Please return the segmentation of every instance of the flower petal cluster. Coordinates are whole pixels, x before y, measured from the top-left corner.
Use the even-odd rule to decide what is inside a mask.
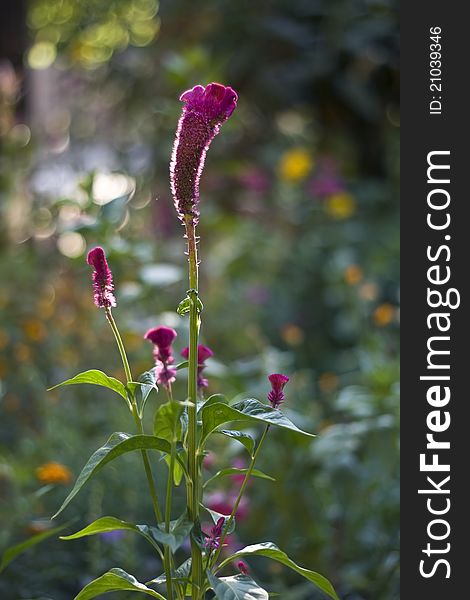
[[[232,88],[216,83],[211,83],[205,87],[198,85],[182,94],[180,99],[184,104],[182,115],[178,124],[170,165],[170,178],[172,193],[177,213],[183,224],[187,216],[191,218],[193,224],[196,225],[199,219],[199,184],[204,165],[206,155],[210,144],[219,131],[221,126],[231,115],[236,107],[238,96]]]
[[[87,256],[87,263],[93,267],[94,271],[92,276],[94,293],[94,302],[97,307],[108,309],[116,306],[116,300],[113,291],[114,291],[113,278],[112,273],[108,265],[103,248],[98,246],[92,249]]]
[[[272,374],[268,376],[268,378],[272,387],[271,391],[268,394],[268,399],[271,404],[273,408],[278,408],[283,401],[284,403],[285,397],[283,390],[289,379],[288,377],[282,374]]]
[[[215,525],[211,529],[209,534],[204,532],[206,538],[205,543],[206,548],[210,550],[218,549],[220,545],[220,538],[222,534],[223,528],[225,521],[225,517],[220,517]]]
[[[173,329],[165,326],[161,326],[148,330],[144,337],[153,343],[154,347],[153,354],[156,365],[156,378],[157,384],[167,387],[176,380],[176,369],[172,365],[174,361],[172,344],[177,336],[177,332]]]

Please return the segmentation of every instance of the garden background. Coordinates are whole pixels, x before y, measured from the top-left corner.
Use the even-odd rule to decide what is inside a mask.
[[[196,84],[219,81],[239,92],[239,107],[211,148],[201,184],[201,296],[205,304],[202,340],[216,352],[208,364],[209,391],[265,398],[268,372],[286,372],[290,377],[284,409],[298,425],[319,435],[311,442],[284,431],[273,431],[258,465],[278,481],[257,481],[250,488],[233,544],[271,539],[299,563],[327,575],[345,600],[394,600],[398,598],[398,158],[399,147],[397,2],[393,0],[170,0],[30,0],[4,0],[0,32],[0,549],[54,526],[50,520],[91,452],[105,441],[110,431],[128,430],[126,410],[109,393],[84,385],[46,393],[46,388],[90,367],[121,377],[120,362],[102,312],[93,305],[86,251],[96,243],[105,247],[115,277],[118,306],[115,312],[136,373],[152,367],[151,346],[142,339],[147,329],[162,323],[178,329],[177,352],[185,345],[186,323],[174,312],[187,287],[182,229],[176,218],[169,190],[168,162],[180,107],[179,94]],[[140,541],[124,533],[68,542],[50,539],[13,561],[0,576],[0,596],[6,600],[70,600],[87,580],[118,564],[144,582],[162,572]],[[72,532],[104,513],[140,523],[152,520],[137,457],[130,455],[107,467],[67,510],[61,522],[78,515]],[[258,582],[276,587],[285,600],[319,599],[312,587],[284,568],[253,561]],[[227,463],[243,465],[240,447],[220,443],[206,461],[208,473]],[[230,502],[239,482],[232,480],[206,495],[206,503],[220,510]],[[181,374],[174,390],[183,400],[185,381]]]

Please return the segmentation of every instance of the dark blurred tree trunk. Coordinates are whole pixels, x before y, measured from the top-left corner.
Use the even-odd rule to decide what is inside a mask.
[[[1,13],[0,24],[0,60],[9,60],[16,69],[21,69],[23,64],[23,56],[26,46],[26,0],[0,0]]]
[[[14,68],[17,78],[21,85],[24,80],[24,68],[23,59],[27,44],[27,31],[26,24],[27,0],[0,0],[0,64],[4,63],[9,64]],[[24,111],[23,93],[18,93],[18,102],[15,111],[21,115]]]

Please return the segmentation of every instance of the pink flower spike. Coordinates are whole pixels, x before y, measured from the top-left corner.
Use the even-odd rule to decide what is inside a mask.
[[[282,374],[272,374],[268,376],[268,378],[272,387],[271,391],[268,394],[268,398],[273,408],[278,408],[283,401],[285,400],[285,396],[283,390],[289,379],[288,377]]]
[[[103,248],[99,247],[95,247],[87,254],[87,263],[93,267],[94,271],[92,276],[94,293],[94,302],[97,307],[108,309],[116,306],[116,300],[113,292],[114,288],[112,272],[109,268]]]
[[[243,575],[247,575],[248,573],[248,568],[246,564],[242,561],[238,562],[237,566],[239,570]]]
[[[184,104],[183,111],[179,121],[170,164],[170,180],[173,198],[176,210],[180,220],[184,223],[186,217],[190,217],[195,226],[199,221],[199,184],[204,165],[206,155],[211,142],[218,133],[222,124],[230,117],[236,107],[238,96],[232,88],[224,86],[218,83],[211,83],[205,87],[198,85],[180,95],[180,99]]]

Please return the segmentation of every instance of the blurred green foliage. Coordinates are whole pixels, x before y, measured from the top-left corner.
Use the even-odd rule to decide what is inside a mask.
[[[398,77],[397,6],[394,0],[343,1],[309,0],[248,1],[130,0],[72,2],[68,0],[32,0],[27,14],[31,45],[26,49],[24,80],[5,62],[0,67],[0,275],[4,284],[0,291],[0,510],[2,547],[52,526],[48,520],[66,494],[67,471],[76,476],[91,451],[107,438],[109,430],[129,430],[125,412],[107,392],[79,388],[45,393],[49,386],[91,366],[120,377],[119,362],[102,313],[93,306],[85,250],[98,242],[106,248],[114,273],[118,303],[116,313],[136,374],[152,366],[151,348],[142,338],[147,328],[163,323],[178,329],[177,351],[184,347],[187,323],[174,312],[186,289],[184,245],[169,193],[168,160],[180,108],[178,94],[193,85],[218,80],[239,91],[239,107],[211,148],[202,180],[201,256],[204,341],[216,352],[207,370],[211,392],[265,397],[268,372],[290,373],[285,410],[299,426],[320,434],[310,443],[284,432],[273,432],[258,466],[278,482],[255,481],[236,534],[241,543],[272,539],[298,562],[328,575],[345,600],[394,600],[398,598]],[[139,541],[126,535],[119,541],[101,538],[71,542],[49,541],[14,561],[0,578],[0,594],[6,599],[69,600],[85,580],[118,563],[145,581],[161,572]],[[83,524],[104,513],[144,523],[152,513],[125,479],[144,494],[144,480],[132,456],[107,470],[67,511],[66,518],[77,513]],[[257,579],[290,600],[315,599],[310,587],[283,569],[252,560]],[[241,447],[221,441],[207,467],[212,471],[242,458]],[[64,483],[48,484],[36,468],[54,461],[66,467]],[[218,490],[219,501],[229,501],[233,482]],[[183,374],[174,392],[184,398]]]

